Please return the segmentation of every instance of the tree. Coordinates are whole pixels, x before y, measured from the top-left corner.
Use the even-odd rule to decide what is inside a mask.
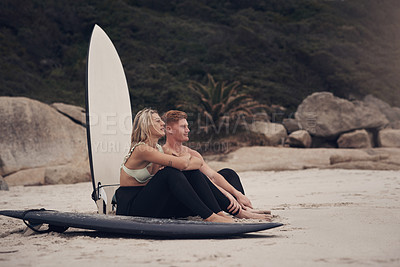
[[[240,82],[236,81],[229,83],[225,81],[221,82],[216,82],[211,74],[207,74],[208,81],[206,85],[193,81],[189,81],[189,89],[194,93],[196,100],[194,103],[186,103],[179,106],[197,111],[199,115],[198,119],[204,119],[203,123],[198,122],[200,129],[207,133],[212,127],[218,134],[222,128],[229,129],[229,125],[235,120],[242,118],[252,117],[255,110],[262,108],[270,109],[268,106],[260,104],[244,93],[239,93]]]

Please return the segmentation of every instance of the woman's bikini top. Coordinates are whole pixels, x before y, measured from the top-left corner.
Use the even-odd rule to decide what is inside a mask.
[[[137,182],[141,183],[145,183],[146,182],[154,176],[150,174],[148,169],[152,164],[153,163],[149,163],[145,168],[139,169],[130,169],[125,166],[125,164],[128,159],[131,155],[133,151],[137,146],[145,144],[144,142],[138,142],[131,148],[129,152],[125,157],[121,166],[125,173],[134,178]],[[163,151],[162,147],[158,144],[156,144],[157,149],[162,153],[163,153]]]

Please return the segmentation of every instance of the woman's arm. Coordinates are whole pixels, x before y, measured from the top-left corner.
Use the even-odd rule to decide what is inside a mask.
[[[201,168],[203,164],[203,160],[197,157],[192,156],[190,153],[188,153],[190,156],[191,157],[190,160],[188,167],[183,170],[196,170]]]
[[[189,149],[189,148],[184,146],[183,153],[182,153],[179,155],[174,152],[171,150],[166,146],[164,146],[163,149],[165,154],[167,154],[172,155],[177,157],[180,156],[187,154],[191,155],[190,161],[188,166],[184,169],[182,170],[196,170],[201,168],[204,162],[202,157],[201,156],[199,157],[195,154],[192,152],[198,153],[193,150]]]
[[[189,154],[185,154],[181,156],[174,156],[166,154],[160,152],[156,149],[144,144],[136,147],[133,153],[135,158],[141,161],[154,163],[159,165],[172,167],[180,170],[184,170],[189,166],[191,157],[193,157]]]

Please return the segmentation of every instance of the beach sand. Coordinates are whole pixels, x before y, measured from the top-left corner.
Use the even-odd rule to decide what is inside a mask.
[[[274,221],[285,223],[282,227],[240,237],[221,239],[180,240],[148,239],[108,235],[73,228],[62,234],[56,233],[25,235],[21,232],[25,227],[21,220],[0,216],[0,266],[85,266],[89,265],[102,266],[294,266],[400,266],[400,171],[347,170],[335,169],[307,169],[303,170],[276,172],[269,171],[247,172],[240,173],[246,192],[255,207],[262,209],[271,209],[275,216]],[[9,191],[0,191],[0,209],[21,209],[42,208],[66,211],[96,213],[96,207],[90,196],[92,190],[90,182],[81,184],[36,186],[25,187],[19,186],[11,187]]]

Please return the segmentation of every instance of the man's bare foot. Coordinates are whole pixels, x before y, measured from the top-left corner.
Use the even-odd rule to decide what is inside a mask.
[[[271,211],[269,210],[258,210],[247,207],[244,209],[246,210],[253,213],[260,214],[267,214],[271,215]]]
[[[239,213],[235,216],[238,218],[247,219],[259,219],[269,221],[271,221],[272,217],[271,215],[262,213],[254,213],[247,210],[241,209]]]
[[[203,220],[206,221],[210,222],[227,223],[234,223],[234,220],[232,218],[228,218],[224,216],[220,216],[220,215],[213,213],[211,216]]]

